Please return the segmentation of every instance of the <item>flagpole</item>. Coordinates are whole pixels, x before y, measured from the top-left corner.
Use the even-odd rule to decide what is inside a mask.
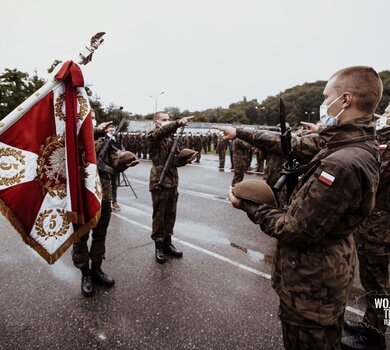
[[[62,63],[59,63],[56,67],[52,73],[51,78],[39,89],[29,97],[22,103],[12,111],[4,118],[0,122],[0,135],[4,132],[10,127],[18,120],[36,104],[50,92],[59,86],[62,82],[54,78]],[[86,46],[79,54],[77,61],[78,64],[85,65],[92,60],[92,56],[94,52],[104,40],[102,37],[106,32],[100,32],[91,38],[90,46]]]

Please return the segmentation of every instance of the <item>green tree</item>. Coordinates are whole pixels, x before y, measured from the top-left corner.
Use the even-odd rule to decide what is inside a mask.
[[[16,69],[7,69],[0,75],[0,119],[2,119],[6,116],[19,105],[43,85],[46,82],[35,74],[31,79],[28,73],[22,72]]]

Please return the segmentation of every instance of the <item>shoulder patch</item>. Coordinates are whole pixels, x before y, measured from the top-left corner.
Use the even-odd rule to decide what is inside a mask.
[[[324,171],[323,170],[318,178],[319,180],[329,186],[333,186],[332,185],[335,179],[335,177],[328,173]]]
[[[386,150],[388,145],[386,144],[381,144],[380,146],[379,144],[379,148],[381,151],[385,151]]]

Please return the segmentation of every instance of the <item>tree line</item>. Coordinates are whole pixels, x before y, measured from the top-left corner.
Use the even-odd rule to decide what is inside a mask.
[[[194,121],[201,122],[237,124],[266,125],[277,125],[279,121],[279,98],[283,99],[286,109],[286,118],[290,125],[297,125],[301,121],[315,122],[319,120],[319,107],[323,101],[323,90],[327,81],[315,81],[317,82],[306,83],[289,88],[277,95],[268,97],[259,103],[257,99],[248,100],[244,95],[242,100],[231,104],[226,108],[220,107],[207,109],[203,111],[197,111],[181,110],[177,107],[173,106],[165,108],[173,119],[178,119],[186,116],[195,115]],[[0,75],[0,120],[2,119],[44,84],[45,80],[37,76],[36,71],[31,77],[28,73],[13,69],[6,68]],[[87,92],[89,96],[91,105],[95,112],[98,123],[110,120],[117,122],[123,117],[140,120],[153,118],[153,114],[141,115],[134,115],[130,112],[121,110],[114,102],[107,106],[103,105],[99,97],[87,88]],[[383,82],[384,90],[383,97],[378,106],[377,113],[381,115],[390,101],[390,70],[386,70],[379,73]],[[48,70],[49,74],[60,61],[56,59]]]

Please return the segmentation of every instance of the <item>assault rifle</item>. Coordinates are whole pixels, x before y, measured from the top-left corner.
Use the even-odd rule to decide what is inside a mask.
[[[164,167],[159,179],[158,184],[160,188],[162,184],[165,177],[169,172],[173,164],[177,150],[178,143],[184,132],[184,130],[185,126],[182,126],[179,132],[176,136],[174,140],[168,157],[164,165]]]
[[[278,194],[286,184],[287,192],[287,204],[298,182],[299,168],[299,164],[295,158],[294,160],[291,144],[291,128],[286,126],[285,106],[282,99],[280,97],[280,127],[281,131],[280,136],[282,149],[286,159],[286,161],[283,165],[281,173],[281,176],[276,183],[273,188],[274,194]],[[278,195],[276,197],[279,205],[279,200]]]
[[[112,175],[113,174],[115,173],[114,169],[106,164],[103,159],[111,147],[115,148],[113,144],[115,143],[116,138],[118,135],[126,125],[127,121],[126,118],[122,118],[122,119],[120,123],[116,129],[114,133],[105,143],[101,149],[98,154],[98,162],[97,167],[99,171],[106,172]]]

